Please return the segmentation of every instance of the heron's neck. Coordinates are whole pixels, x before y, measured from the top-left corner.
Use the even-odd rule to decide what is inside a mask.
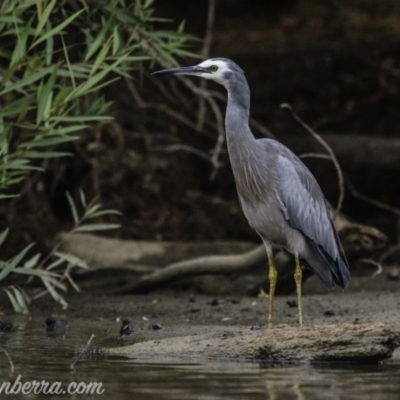
[[[235,147],[245,146],[253,143],[255,139],[249,128],[250,93],[250,89],[244,76],[240,75],[232,84],[227,87],[228,95],[228,101],[225,120],[225,124],[228,146],[232,148],[232,146]]]

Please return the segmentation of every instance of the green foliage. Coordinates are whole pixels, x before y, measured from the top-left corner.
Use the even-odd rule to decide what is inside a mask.
[[[62,145],[78,139],[90,125],[108,119],[107,112],[111,104],[102,97],[101,89],[121,77],[128,77],[133,69],[142,70],[144,61],[162,60],[177,65],[176,57],[193,56],[185,48],[194,38],[183,33],[183,24],[175,31],[154,29],[154,25],[161,26],[168,21],[153,17],[153,0],[113,0],[88,2],[84,0],[1,0],[0,5],[0,200],[18,196],[22,184],[32,171],[43,170],[46,159],[70,155],[62,150]],[[49,292],[55,300],[66,307],[66,302],[57,291],[65,289],[65,280],[78,289],[69,274],[72,267],[86,268],[85,264],[75,257],[58,251],[59,243],[45,258],[38,254],[23,262],[33,245],[28,246],[10,260],[0,261],[0,283],[19,281],[18,277],[27,276],[29,282],[34,278],[41,280],[45,289],[39,296]],[[71,197],[67,195],[74,221],[72,232],[86,232],[117,228],[115,224],[92,223],[92,219],[116,212],[111,210],[102,210],[100,205],[93,202],[88,204],[81,192],[81,217]],[[20,286],[10,285],[4,289],[16,312],[27,312],[30,299]],[[0,236],[0,247],[8,232],[7,228]]]
[[[176,31],[155,31],[152,25],[166,22],[153,17],[152,1],[111,0],[94,2],[61,0],[3,0],[0,4],[0,199],[17,195],[18,185],[30,172],[42,168],[37,159],[60,157],[68,154],[57,149],[61,144],[78,139],[80,134],[92,123],[107,119],[105,115],[110,104],[106,102],[99,91],[119,77],[128,75],[133,68],[140,69],[143,61],[161,58],[176,65],[175,57],[192,55],[184,49],[191,37],[183,33],[183,25]]]
[[[65,282],[68,282],[76,291],[80,291],[78,287],[71,277],[70,272],[73,268],[88,268],[85,262],[78,258],[72,255],[58,251],[58,249],[62,243],[62,238],[45,258],[39,253],[35,254],[22,264],[22,261],[34,244],[31,244],[23,249],[20,253],[6,261],[0,261],[0,282],[14,274],[14,278],[17,276],[24,276],[28,278],[28,281],[34,278],[40,279],[45,289],[31,299],[21,288],[10,285],[3,289],[7,295],[15,311],[19,313],[28,313],[28,305],[31,300],[48,293],[52,296],[54,300],[64,307],[67,307],[67,303],[57,290],[66,291],[66,287]],[[70,204],[71,210],[74,220],[74,226],[68,234],[79,232],[88,232],[119,228],[118,224],[88,223],[88,221],[98,217],[113,214],[119,214],[118,211],[102,209],[100,204],[93,201],[87,203],[83,192],[80,193],[81,205],[83,211],[81,216],[79,216],[78,209],[71,196],[67,193],[67,197]],[[0,248],[6,238],[8,233],[8,228],[0,234]]]

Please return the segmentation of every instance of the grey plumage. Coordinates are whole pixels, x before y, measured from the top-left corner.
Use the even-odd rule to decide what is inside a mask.
[[[176,68],[156,72],[156,74],[177,74],[194,75],[213,80],[226,87],[228,94],[228,101],[225,120],[228,150],[241,206],[250,226],[258,232],[264,242],[271,262],[271,246],[283,247],[300,258],[301,263],[315,272],[326,286],[330,288],[337,285],[345,289],[350,279],[349,267],[335,229],[331,220],[323,193],[312,174],[299,158],[281,143],[271,139],[255,139],[248,126],[250,101],[250,90],[243,71],[233,61],[223,58],[214,58],[205,61],[194,67]],[[275,285],[269,292],[273,296]],[[299,319],[301,324],[301,313],[299,307]]]

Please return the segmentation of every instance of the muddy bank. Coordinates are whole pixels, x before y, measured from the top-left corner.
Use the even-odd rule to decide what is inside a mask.
[[[189,336],[243,331],[251,334],[252,329],[265,328],[267,316],[267,297],[212,297],[189,292],[167,292],[163,291],[145,295],[103,296],[84,294],[68,296],[69,308],[61,312],[70,319],[70,326],[74,325],[74,319],[85,319],[92,328],[94,335],[103,334],[96,331],[97,321],[102,320],[102,330],[106,323],[108,335],[107,347],[117,347],[121,345],[119,334],[122,319],[130,319],[134,333],[125,340],[128,344],[181,336]],[[348,324],[357,325],[376,323],[386,324],[396,331],[400,331],[399,297],[400,281],[388,280],[384,275],[376,278],[354,278],[349,289],[343,292],[338,290],[328,291],[312,277],[304,286],[303,309],[305,326],[316,326]],[[275,301],[275,310],[274,319],[276,325],[286,324],[297,328],[297,309],[292,303],[297,299],[293,296],[278,296]],[[43,299],[33,304],[33,314],[47,315],[60,313],[60,309],[48,299]],[[400,350],[394,352],[394,362],[400,362]],[[162,329],[153,329],[153,325],[160,325]],[[88,338],[84,337],[81,341],[83,345]],[[96,346],[96,339],[92,345]]]

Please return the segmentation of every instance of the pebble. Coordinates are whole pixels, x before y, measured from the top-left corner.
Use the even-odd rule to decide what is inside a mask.
[[[122,321],[122,324],[120,330],[120,335],[123,336],[129,336],[133,334],[134,332],[134,330],[130,320],[125,319],[125,320]]]

